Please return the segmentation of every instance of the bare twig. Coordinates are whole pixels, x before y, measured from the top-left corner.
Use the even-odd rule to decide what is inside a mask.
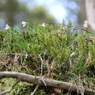
[[[77,92],[79,88],[85,89],[83,90],[86,95],[95,95],[95,90],[88,88],[83,87],[83,86],[71,84],[71,83],[60,81],[46,78],[43,78],[45,83],[46,83],[47,86],[53,86],[51,87],[61,88],[67,90],[71,89],[70,90],[70,91],[74,91]],[[35,76],[22,73],[14,72],[10,72],[4,71],[6,72],[0,72],[0,76],[1,80],[3,78],[13,78],[20,79],[20,81],[24,81],[30,83],[39,85],[43,85],[45,84],[41,81],[42,79],[42,77],[39,77]]]
[[[47,86],[45,82],[43,76],[42,79],[41,79],[45,86]]]
[[[43,69],[44,61],[41,56],[40,54],[39,57],[41,61],[41,72],[40,77],[42,77],[42,80],[45,86],[46,86],[46,84],[42,76],[43,74]]]
[[[14,84],[12,84],[10,88],[8,90],[1,92],[0,91],[0,95],[1,95],[11,92],[11,91],[20,81],[20,79],[17,79]]]
[[[43,65],[44,63],[42,58],[40,54],[39,53],[39,57],[41,61],[41,72],[40,76],[44,75],[43,74]]]
[[[39,57],[41,61],[41,72],[40,76],[41,78],[43,74],[43,65],[44,63],[42,58],[40,54],[39,53]],[[31,94],[31,95],[35,95],[36,92],[39,86],[40,85],[37,85],[34,90]],[[43,79],[42,77],[42,80],[45,85],[46,85]]]
[[[83,28],[75,27],[77,26],[68,25],[64,24],[64,26],[70,26],[72,30],[73,29],[76,29],[86,31],[87,33],[91,33],[91,30],[87,30]],[[52,23],[50,24],[54,24],[63,25],[60,23],[52,22],[52,21],[45,20],[45,22]]]
[[[31,95],[35,95],[36,92],[39,86],[40,85],[37,85],[34,90],[31,94]]]

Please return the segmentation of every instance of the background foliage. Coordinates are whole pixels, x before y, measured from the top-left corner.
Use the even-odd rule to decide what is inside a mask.
[[[25,5],[27,4],[19,3],[18,0],[0,0],[0,14],[1,12],[0,17],[1,20],[2,18],[5,22],[6,23],[10,25],[12,27],[17,26],[15,25],[22,21],[27,21],[31,23],[31,26],[34,22],[38,24],[43,24],[41,23],[45,22],[45,20],[55,21],[55,18],[49,14],[48,10],[43,6],[37,6],[32,9],[30,9]],[[31,7],[33,6],[31,3]]]

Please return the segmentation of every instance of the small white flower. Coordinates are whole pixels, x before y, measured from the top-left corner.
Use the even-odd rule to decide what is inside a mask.
[[[42,25],[45,29],[46,26],[44,22]]]
[[[27,23],[28,22],[22,21],[22,27],[25,27]]]
[[[8,30],[10,27],[7,23],[5,26],[5,30]]]
[[[74,52],[73,51],[70,55],[70,57],[75,57],[77,54]]]
[[[28,56],[28,54],[26,54],[25,57],[26,59]]]
[[[85,20],[83,26],[85,28],[89,27],[88,26],[88,22],[89,21]]]

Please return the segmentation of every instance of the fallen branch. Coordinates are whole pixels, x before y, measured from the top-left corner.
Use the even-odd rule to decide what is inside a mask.
[[[95,95],[95,90],[88,88],[84,88],[83,86],[75,85],[72,84],[67,82],[59,81],[51,79],[40,77],[35,76],[22,73],[16,72],[8,72],[4,71],[6,72],[0,72],[0,76],[1,80],[3,78],[16,78],[18,80],[19,78],[21,82],[22,81],[34,84],[40,85],[44,85],[43,80],[44,78],[44,83],[45,81],[46,86],[50,86],[60,88],[71,91],[75,91],[75,92],[79,91],[80,93],[85,93],[87,95]],[[84,94],[80,94],[82,95]]]

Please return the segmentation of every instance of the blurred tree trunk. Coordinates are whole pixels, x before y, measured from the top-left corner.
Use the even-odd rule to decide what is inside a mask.
[[[85,0],[86,8],[86,13],[88,22],[92,29],[95,30],[95,0]]]
[[[11,26],[13,26],[15,23],[14,18],[18,9],[18,1],[16,0],[7,0],[5,7],[5,11],[7,19],[7,23]]]
[[[86,12],[85,5],[86,7],[85,2],[85,0],[75,0],[76,2],[79,6],[80,10],[78,16],[78,24],[79,22],[80,26],[83,26],[84,21],[87,20]]]
[[[94,31],[95,29],[95,0],[75,0],[77,4],[78,4],[80,8],[79,14],[78,17],[79,15],[78,19],[78,23],[82,26],[85,20],[88,20],[88,22],[90,26]]]

